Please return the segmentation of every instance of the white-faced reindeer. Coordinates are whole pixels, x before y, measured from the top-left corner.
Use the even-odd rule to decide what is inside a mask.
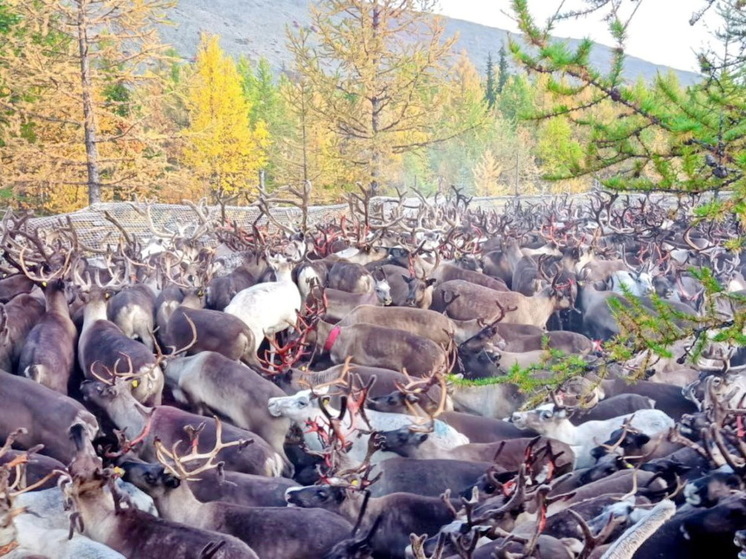
[[[320,425],[332,416],[339,419],[338,435],[352,443],[346,457],[356,466],[368,459],[370,434],[364,434],[372,430],[385,431],[407,426],[426,430],[431,433],[431,440],[433,444],[449,448],[468,443],[468,439],[440,420],[431,418],[429,426],[425,429],[420,418],[402,414],[377,412],[373,410],[366,410],[364,416],[356,411],[354,406],[346,403],[342,411],[335,410],[327,403],[320,402],[327,388],[318,387],[313,390],[303,390],[292,396],[269,399],[269,412],[276,417],[287,417],[296,424]],[[309,448],[320,450],[319,439],[313,432],[304,435]],[[371,464],[395,456],[385,453],[377,453],[373,455]],[[443,398],[441,410],[445,403]]]

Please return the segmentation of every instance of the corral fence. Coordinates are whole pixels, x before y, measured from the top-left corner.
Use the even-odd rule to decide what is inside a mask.
[[[200,223],[199,217],[189,205],[150,204],[127,202],[97,204],[71,213],[29,219],[28,223],[32,229],[53,236],[55,230],[72,226],[82,245],[93,248],[103,248],[108,244],[116,244],[122,235],[113,222],[106,218],[107,214],[112,217],[132,236],[140,240],[149,239],[152,235],[150,221],[156,230],[172,234],[188,234],[195,231]],[[256,206],[199,206],[200,210],[207,214],[211,222],[220,223],[224,210],[226,222],[248,228],[254,223],[267,224],[267,219]],[[473,198],[470,207],[478,207],[487,210],[500,210],[517,200],[527,204],[538,203],[555,198],[582,201],[588,198],[587,192],[573,195],[513,196],[502,196]],[[348,204],[308,207],[308,225],[312,226],[345,216],[349,217],[350,209]],[[301,209],[294,207],[275,207],[270,210],[274,219],[286,226],[297,225],[301,219]],[[376,197],[371,200],[372,212],[376,215],[386,215],[399,204],[398,198]],[[416,214],[421,202],[417,197],[406,198],[402,209],[406,213]],[[669,199],[673,202],[675,198],[661,194],[651,196],[654,200]],[[637,198],[643,195],[631,194],[630,198]],[[443,201],[442,197],[433,202]]]

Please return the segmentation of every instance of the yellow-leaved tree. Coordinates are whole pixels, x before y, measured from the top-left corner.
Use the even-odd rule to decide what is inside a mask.
[[[201,40],[187,97],[187,106],[189,113],[189,125],[185,135],[184,163],[192,169],[194,182],[192,196],[208,195],[218,200],[238,194],[246,193],[256,187],[258,172],[267,162],[266,149],[269,143],[269,134],[263,123],[259,121],[253,129],[250,123],[250,104],[243,94],[241,78],[235,61],[221,50],[218,36],[203,34]]]
[[[437,93],[444,85],[447,64],[456,37],[446,37],[442,20],[430,12],[435,4],[435,0],[327,0],[311,7],[311,26],[289,34],[289,48],[295,59],[295,69],[318,95],[313,97],[312,109],[339,140],[339,153],[354,176],[374,192],[389,181],[404,154],[423,151],[426,147],[458,135],[463,129],[448,131],[446,136],[434,120],[445,98]]]
[[[141,109],[148,101],[141,96],[144,89],[158,81],[160,77],[147,70],[151,65],[168,58],[157,32],[173,2],[169,0],[3,0],[0,5],[6,23],[0,27],[0,168],[0,190],[3,196],[12,195],[12,204],[47,212],[67,211],[103,201],[154,195],[166,179],[166,161],[162,147],[166,137],[153,127]]]

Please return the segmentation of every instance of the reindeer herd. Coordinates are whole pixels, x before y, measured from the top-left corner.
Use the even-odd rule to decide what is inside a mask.
[[[744,234],[736,215],[717,222],[695,220],[698,200],[591,194],[582,201],[511,202],[502,212],[479,209],[457,191],[455,196],[367,207],[301,232],[276,221],[244,227],[217,219],[206,206],[193,206],[195,225],[172,232],[149,221],[150,237],[136,237],[107,213],[120,238],[98,246],[85,246],[70,219],[53,230],[36,230],[28,216],[8,211],[0,225],[0,376],[0,557],[61,559],[134,558],[384,559],[582,559],[746,557],[746,376],[743,350],[717,337],[719,326],[742,321],[746,266],[727,242]],[[619,310],[637,308],[672,323],[679,334],[667,352],[611,352],[609,342],[630,330]],[[721,289],[706,289],[694,268],[709,268]],[[576,369],[558,381],[558,370],[571,359]]]

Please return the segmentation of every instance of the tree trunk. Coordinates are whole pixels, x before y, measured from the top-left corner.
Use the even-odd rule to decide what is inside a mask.
[[[101,190],[96,131],[96,126],[92,92],[93,88],[91,77],[88,37],[88,23],[86,15],[89,0],[77,0],[78,8],[78,15],[77,28],[81,71],[80,72],[84,120],[84,129],[88,183],[89,204],[101,203]]]
[[[370,169],[371,181],[370,186],[372,196],[378,195],[381,162],[380,143],[379,135],[380,125],[381,100],[377,97],[377,92],[373,91],[370,99],[371,107],[371,146],[372,150],[370,162]],[[374,35],[379,33],[380,25],[381,8],[376,0],[373,5],[372,26]],[[374,72],[378,72],[379,59],[374,57],[373,64]],[[375,83],[374,87],[378,86]]]

